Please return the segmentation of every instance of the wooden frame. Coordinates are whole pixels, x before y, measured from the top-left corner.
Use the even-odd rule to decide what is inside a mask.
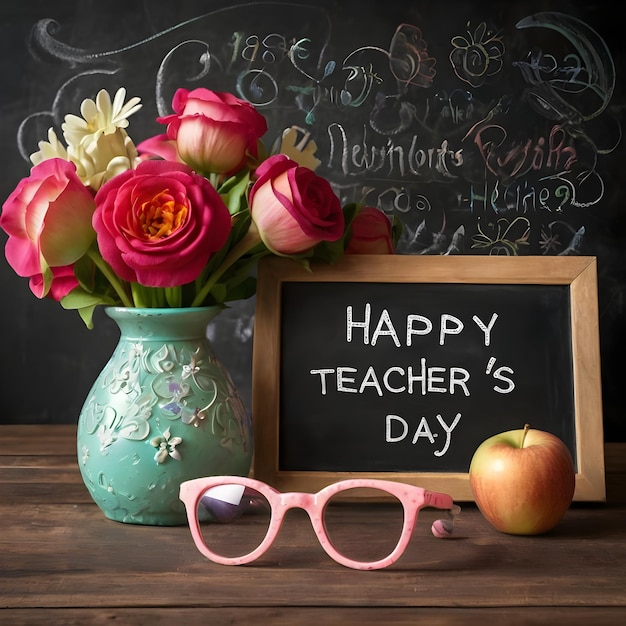
[[[275,258],[264,259],[259,268],[254,338],[252,406],[255,440],[254,476],[282,490],[316,491],[333,481],[357,476],[393,479],[447,493],[459,501],[473,501],[467,473],[440,473],[280,471],[278,465],[278,453],[280,405],[281,284],[286,281],[438,283],[522,284],[569,285],[570,290],[577,469],[574,501],[605,501],[604,453],[597,298],[597,270],[595,257],[548,257],[426,256],[394,255],[384,256],[346,255],[337,265],[315,265],[310,272],[291,260]]]

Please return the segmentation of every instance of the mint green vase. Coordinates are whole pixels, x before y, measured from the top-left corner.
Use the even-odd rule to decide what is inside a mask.
[[[179,497],[179,483],[192,478],[214,475],[247,475],[250,469],[253,449],[251,420],[228,373],[217,359],[206,336],[207,325],[220,311],[220,307],[165,309],[151,309],[112,307],[105,311],[120,327],[119,343],[90,390],[79,417],[77,440],[78,461],[83,480],[94,500],[106,517],[121,522],[151,525],[177,525],[186,523],[186,515]]]

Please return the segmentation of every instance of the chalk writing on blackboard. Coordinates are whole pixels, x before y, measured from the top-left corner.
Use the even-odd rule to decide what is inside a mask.
[[[202,87],[234,93],[259,107],[270,122],[265,145],[274,149],[287,127],[316,144],[320,170],[345,202],[358,200],[400,217],[406,227],[398,250],[417,255],[598,256],[603,342],[603,394],[608,439],[624,440],[622,385],[618,374],[626,306],[622,222],[624,191],[621,180],[624,90],[615,77],[625,58],[613,14],[596,3],[552,0],[549,12],[536,13],[547,3],[456,0],[419,4],[401,1],[333,0],[278,2],[207,1],[175,3],[156,0],[136,6],[126,3],[22,3],[14,8],[11,29],[12,62],[4,65],[5,83],[10,85],[3,109],[6,155],[3,181],[5,198],[30,168],[29,156],[53,126],[60,138],[64,114],[79,112],[81,102],[105,87],[112,94],[121,86],[142,99],[145,114],[130,123],[129,134],[136,143],[165,129],[150,118],[170,113],[174,89]],[[34,356],[43,340],[76,332],[51,311],[44,328],[31,311],[31,295],[6,274],[5,283],[18,286],[7,296],[6,319],[20,319],[30,332],[4,338],[8,353],[23,354],[24,366],[44,380],[45,392],[36,397],[25,395],[18,371],[6,372],[1,392],[12,401],[4,420],[71,421],[105,353],[103,331],[90,335],[89,360],[79,345],[57,349],[64,365],[52,378]],[[251,387],[249,368],[254,302],[221,315],[213,331],[242,393]],[[58,394],[60,376],[78,381],[73,408],[67,395]]]
[[[58,37],[58,23],[44,18],[33,26],[32,47],[42,58],[57,58],[65,64],[50,95],[51,108],[29,114],[20,128],[19,143],[25,158],[43,136],[32,132],[46,119],[53,123],[102,86],[123,86],[155,108],[155,116],[169,114],[174,90],[182,86],[229,91],[257,106],[269,119],[268,143],[275,145],[287,128],[293,128],[316,143],[320,172],[330,179],[343,202],[361,201],[403,218],[405,229],[399,251],[416,254],[580,254],[587,242],[588,218],[584,210],[600,205],[606,193],[602,162],[621,142],[620,126],[610,106],[615,86],[615,64],[606,43],[595,28],[575,16],[556,11],[515,15],[485,7],[482,19],[470,5],[453,20],[446,8],[424,12],[419,19],[397,23],[357,20],[363,9],[348,1],[343,7],[297,3],[260,2],[223,4],[218,8],[174,23],[157,32],[111,49],[104,37],[91,50],[73,47]],[[141,129],[144,134],[162,132],[157,127]]]
[[[409,394],[417,397],[429,394],[451,394],[460,393],[470,397],[470,371],[465,367],[452,366],[446,367],[430,365],[426,357],[421,357],[415,365],[402,366],[392,365],[379,372],[373,365],[361,369],[351,366],[312,368],[309,373],[319,379],[319,392],[324,396],[332,392],[364,395],[371,391],[382,397],[387,394]],[[372,305],[368,301],[359,322],[355,318],[352,304],[346,307],[345,338],[346,343],[356,341],[373,348],[380,342],[387,342],[387,349],[413,346],[421,336],[438,333],[440,346],[445,346],[447,337],[459,335],[465,331],[465,325],[462,320],[454,315],[443,313],[435,324],[430,318],[419,314],[407,314],[401,329],[392,320],[387,309],[383,309],[377,322],[371,318]],[[435,436],[427,418],[422,415],[411,434],[409,421],[405,417],[387,413],[385,417],[384,443],[396,443],[409,438],[414,446],[422,437],[435,444]],[[515,388],[512,369],[504,365],[496,366],[496,357],[490,356],[484,372],[494,378],[493,391],[502,394],[511,393]],[[433,451],[435,456],[443,456],[449,449],[452,433],[462,417],[461,413],[457,413],[449,425],[439,413],[435,418],[445,433],[446,441],[442,449]],[[487,348],[491,342],[491,332],[498,317],[494,312],[487,324],[477,315],[472,316],[472,321],[483,334],[477,338]]]
[[[466,472],[473,447],[489,434],[511,429],[528,421],[551,430],[557,429],[575,454],[573,429],[564,425],[573,423],[572,360],[568,289],[561,285],[428,285],[368,284],[365,289],[357,283],[284,283],[281,299],[288,318],[283,320],[282,364],[285,372],[282,385],[283,433],[286,442],[282,468],[305,468],[307,463],[326,463],[326,469],[341,470],[358,462],[371,469],[430,468],[440,466]],[[321,325],[312,313],[312,301],[325,313]]]

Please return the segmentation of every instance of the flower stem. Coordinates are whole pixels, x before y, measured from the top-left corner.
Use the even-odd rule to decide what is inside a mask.
[[[154,295],[151,291],[136,283],[131,283],[132,299],[135,305],[130,305],[140,308],[152,308],[155,306],[154,301]]]
[[[104,260],[99,253],[92,249],[87,252],[89,257],[95,264],[112,286],[119,297],[123,305],[127,307],[132,307],[134,306],[133,302],[127,293],[121,280],[116,275]]]
[[[206,297],[209,295],[212,289],[224,273],[241,257],[261,242],[261,239],[255,224],[252,221],[247,232],[244,236],[229,252],[221,264],[211,275],[197,293],[191,304],[192,307],[201,306]]]
[[[167,304],[171,307],[182,307],[182,297],[181,288],[178,286],[175,287],[165,287],[164,290],[165,297]]]

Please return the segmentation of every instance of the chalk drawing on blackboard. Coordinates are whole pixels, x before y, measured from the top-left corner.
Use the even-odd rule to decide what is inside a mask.
[[[401,218],[413,233],[424,221],[435,245],[421,245],[412,235],[400,241],[400,252],[412,254],[558,254],[591,253],[585,209],[599,206],[606,195],[602,159],[621,142],[621,130],[609,108],[615,89],[615,65],[608,46],[598,31],[577,17],[557,12],[533,13],[509,23],[476,18],[469,7],[463,30],[455,21],[437,22],[427,19],[382,24],[378,33],[359,26],[346,35],[331,8],[298,3],[233,3],[181,20],[146,37],[107,49],[105,37],[97,42],[98,49],[81,49],[62,41],[58,24],[49,18],[33,24],[32,54],[62,62],[49,109],[29,114],[20,127],[18,143],[25,159],[32,149],[32,122],[59,120],[69,101],[80,102],[107,81],[121,83],[135,96],[135,89],[164,116],[170,112],[172,93],[181,85],[231,91],[264,110],[271,125],[267,142],[272,146],[288,127],[306,128],[316,146],[319,171],[330,180],[344,203],[360,200]],[[510,239],[515,245],[472,246],[468,243],[486,232],[485,221],[509,220],[510,225],[522,214],[530,226],[524,241]],[[573,230],[570,240],[552,238],[548,246],[541,244],[555,217]]]
[[[485,22],[481,22],[472,32],[468,23],[467,35],[455,35],[451,41],[453,48],[449,57],[455,73],[460,79],[474,88],[482,86],[489,78],[498,74],[503,69],[503,59],[505,52],[505,46],[502,35],[489,30]]]
[[[625,59],[613,15],[596,4],[554,0],[550,12],[534,13],[536,3],[466,2],[421,4],[398,2],[365,4],[358,0],[307,2],[237,2],[208,0],[203,4],[150,2],[134,7],[65,2],[55,3],[22,3],[14,12],[12,63],[7,65],[4,123],[9,150],[4,182],[7,189],[28,172],[28,158],[51,125],[58,130],[65,112],[77,112],[83,99],[106,87],[111,93],[123,85],[131,96],[140,96],[149,117],[171,113],[171,96],[177,87],[201,87],[232,92],[257,104],[269,118],[268,146],[279,143],[286,128],[305,129],[315,146],[319,172],[330,180],[343,202],[362,201],[404,221],[406,230],[398,251],[418,255],[597,255],[600,267],[605,396],[610,427],[622,431],[621,386],[614,363],[619,362],[624,313],[624,249],[620,227],[624,203],[620,179],[624,91],[615,76]],[[61,420],[71,414],[60,397],[55,403],[14,403],[14,410],[22,417],[54,413]],[[32,321],[29,301],[14,294],[10,316]],[[142,121],[131,130],[138,141],[164,130],[158,125]],[[529,221],[530,233],[511,232],[502,243],[499,237],[520,215]],[[33,331],[32,345],[9,345],[7,349],[29,352],[43,339]],[[81,354],[66,355],[75,375],[82,375]],[[21,384],[15,375],[4,382],[6,392]]]

